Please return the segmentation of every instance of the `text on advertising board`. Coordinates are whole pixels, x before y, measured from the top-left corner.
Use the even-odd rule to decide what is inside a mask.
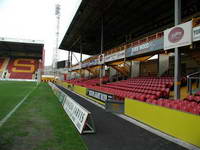
[[[108,94],[96,91],[89,89],[88,88],[87,95],[97,99],[105,102],[105,101],[109,100],[113,100],[113,95]]]
[[[65,111],[75,126],[79,132],[80,133],[93,133],[95,132],[94,127],[94,125],[89,125],[89,129],[87,129],[87,132],[85,128],[84,128],[87,124],[88,126],[87,120],[90,119],[91,119],[91,113],[84,108],[76,102],[70,97],[61,90],[56,86],[52,83],[49,82],[49,84],[51,87],[54,93],[59,99],[59,100],[63,107]]]
[[[200,39],[200,26],[193,28],[193,41],[199,41]]]
[[[126,57],[134,56],[140,54],[147,53],[145,52],[150,52],[163,49],[164,47],[164,41],[163,36],[162,38],[150,41],[141,45],[135,46],[136,47],[131,47],[126,50]]]

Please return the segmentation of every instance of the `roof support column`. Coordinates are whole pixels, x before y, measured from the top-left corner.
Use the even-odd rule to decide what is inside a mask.
[[[81,66],[82,62],[82,37],[80,40],[80,76],[82,79],[82,70]]]
[[[68,81],[70,79],[70,74],[69,70],[70,66],[70,50],[68,50],[68,59],[67,64],[68,72],[67,72],[69,76],[69,77],[67,76]]]
[[[181,53],[179,48],[175,48],[175,65],[174,70],[175,68],[174,73],[175,73],[174,76],[174,99],[180,99],[180,92],[181,76]],[[175,3],[175,16],[174,21],[175,19],[175,25],[177,25],[181,23],[181,0],[176,0],[174,1]]]
[[[71,50],[70,61],[70,68],[72,68],[72,58],[73,52]],[[72,71],[70,71],[70,79],[72,79]]]
[[[103,46],[104,42],[104,19],[102,14],[101,21],[101,57],[103,53],[103,48],[104,44]],[[100,87],[102,83],[103,66],[103,64],[101,64],[100,71]]]

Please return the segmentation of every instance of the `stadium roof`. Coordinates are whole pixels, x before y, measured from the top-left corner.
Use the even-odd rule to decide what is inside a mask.
[[[76,52],[80,52],[80,37],[82,40],[82,52],[85,54],[92,55],[100,53],[101,25],[101,19],[104,15],[104,51],[120,45],[128,41],[138,40],[137,39],[154,33],[165,29],[168,27],[173,25],[174,19],[174,0],[156,0],[152,1],[148,0],[82,0],[82,1],[60,45],[60,49],[68,50]],[[182,14],[183,18],[193,15],[200,10],[200,5],[199,0],[182,0]]]
[[[10,38],[0,37],[0,52],[3,51],[9,51],[7,52],[11,51],[14,52],[12,51],[19,52],[36,52],[41,53],[44,47],[44,42],[39,40],[35,40],[21,39]]]

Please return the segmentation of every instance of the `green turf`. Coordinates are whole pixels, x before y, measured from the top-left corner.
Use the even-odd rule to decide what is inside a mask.
[[[16,105],[17,104],[28,94],[31,89],[36,86],[36,83],[34,82],[25,82],[7,81],[0,81],[0,120],[8,114]]]
[[[0,129],[0,150],[88,150],[81,138],[79,134],[71,122],[62,108],[58,100],[53,94],[51,90],[47,84],[41,83],[37,89],[33,91],[33,92],[30,96],[11,117]]]

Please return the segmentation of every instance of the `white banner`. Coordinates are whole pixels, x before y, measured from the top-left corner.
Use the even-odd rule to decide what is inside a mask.
[[[105,56],[105,62],[108,62],[121,59],[124,58],[125,58],[125,50],[118,52]]]
[[[187,45],[191,45],[192,43],[192,21],[188,21],[190,22],[187,22],[183,24],[178,25],[172,28],[168,29],[164,31],[164,50],[180,47],[186,46]]]
[[[89,112],[86,110],[81,106],[77,103],[71,98],[69,96],[65,95],[65,99],[64,102],[65,100],[63,107],[65,111],[68,115],[69,117],[72,121],[80,133],[82,133],[87,117]]]
[[[23,81],[32,82],[36,82],[38,80],[32,79],[6,79],[0,78],[0,81]]]
[[[83,130],[85,126],[87,118],[90,113],[89,111],[88,111],[76,102],[70,97],[61,90],[56,86],[53,83],[49,82],[49,84],[52,89],[54,93],[59,99],[60,103],[62,104],[65,111],[81,135],[83,132]]]
[[[193,28],[193,41],[199,41],[200,39],[200,26]]]

